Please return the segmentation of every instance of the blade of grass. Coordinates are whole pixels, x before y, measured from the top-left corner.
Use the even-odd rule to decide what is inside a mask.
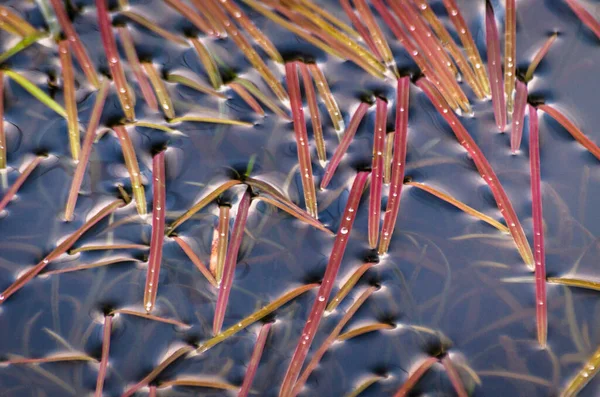
[[[82,252],[94,251],[103,250],[117,250],[126,249],[141,250],[145,250],[149,248],[147,245],[141,244],[110,244],[106,245],[88,245],[81,247],[69,250],[69,255],[73,255]]]
[[[338,134],[338,137],[341,141],[341,133],[345,128],[343,118],[336,101],[331,91],[326,78],[317,64],[308,64],[308,68],[313,78],[320,96],[324,102],[326,108],[335,129]]]
[[[115,211],[115,210],[123,205],[123,200],[117,199],[107,205],[94,215],[84,224],[60,244],[40,262],[35,266],[31,268],[17,278],[18,279],[0,294],[0,304],[3,302],[20,289],[40,272],[53,260],[68,250],[84,233],[101,220]]]
[[[464,47],[468,58],[483,90],[486,96],[490,96],[490,81],[485,71],[484,65],[470,31],[461,13],[456,4],[455,0],[443,0],[444,5]]]
[[[75,80],[69,45],[68,41],[64,40],[58,43],[60,61],[63,79],[63,88],[68,127],[70,148],[72,157],[75,162],[79,162],[80,152],[80,139],[75,86]]]
[[[600,40],[600,22],[597,21],[592,14],[585,9],[577,0],[565,0],[565,1],[576,15],[586,27],[588,27]]]
[[[355,7],[359,15],[363,19],[376,48],[378,53],[380,54],[383,62],[388,66],[396,65],[391,51],[383,33],[379,27],[366,1],[367,0],[354,0]]]
[[[391,132],[386,134],[385,145],[383,156],[384,167],[383,174],[383,184],[389,185],[391,181],[392,167],[393,149],[395,136],[395,132]]]
[[[45,157],[46,156],[36,156],[25,168],[9,189],[7,191],[4,196],[0,202],[0,213],[2,212],[9,202],[13,199],[17,192],[21,187],[30,175]]]
[[[163,131],[172,134],[183,134],[167,126],[160,124],[149,122],[141,121],[137,121],[131,124],[135,126],[135,127],[139,127],[153,129]]]
[[[593,290],[600,291],[600,282],[593,281],[580,279],[561,277],[547,277],[547,282],[553,284],[557,284]]]
[[[55,101],[47,94],[26,78],[20,74],[14,71],[10,70],[4,70],[4,74],[11,79],[20,85],[24,89],[41,102],[49,108],[66,119],[67,118],[67,114],[65,109]]]
[[[516,7],[515,0],[505,0],[505,41],[504,64],[504,91],[506,99],[506,107],[508,116],[512,116],[513,111],[516,76]]]
[[[73,52],[89,83],[98,88],[100,84],[99,78],[88,54],[76,31],[72,25],[68,16],[62,4],[61,0],[50,0],[62,30],[72,46]]]
[[[15,55],[41,40],[48,37],[48,34],[45,32],[37,32],[36,32],[28,36],[26,36],[21,40],[1,54],[0,55],[0,63],[3,63],[10,58]]]
[[[246,397],[250,391],[250,389],[260,362],[261,358],[265,345],[272,323],[267,323],[262,326],[256,341],[254,349],[252,355],[248,364],[245,376],[242,385],[238,394],[238,397]]]
[[[143,304],[146,311],[150,313],[155,305],[158,287],[159,275],[161,267],[163,245],[164,241],[166,193],[165,166],[165,150],[163,150],[153,156],[152,164],[153,184],[152,234],[151,235],[150,249],[144,294]]]
[[[215,287],[218,287],[218,283],[215,279],[211,273],[200,259],[193,251],[191,247],[187,243],[187,242],[180,237],[176,236],[171,236],[175,241],[185,253],[188,257],[201,273],[202,273],[209,283]]]
[[[343,257],[358,209],[361,196],[368,178],[369,172],[361,171],[355,177],[339,228],[322,282],[303,330],[285,375],[280,391],[280,395],[284,396],[288,396],[295,384],[309,349],[312,343],[321,320]]]
[[[391,180],[387,204],[381,231],[381,237],[378,249],[379,255],[383,255],[388,251],[390,242],[394,231],[399,211],[402,190],[405,172],[405,166],[407,147],[408,115],[409,111],[410,78],[406,76],[397,80],[397,88],[396,111],[393,155]]]
[[[186,115],[174,118],[168,121],[171,124],[175,124],[183,122],[198,122],[216,124],[233,125],[250,127],[254,125],[249,122],[231,119],[226,119],[217,117],[196,115]]]
[[[23,358],[19,357],[0,362],[0,365],[6,365],[29,364],[36,364],[51,363],[71,361],[84,361],[91,362],[96,361],[95,359],[82,353],[80,354],[60,354],[46,357],[42,358]]]
[[[95,397],[102,397],[103,393],[103,387],[108,365],[109,354],[110,348],[110,340],[112,325],[112,315],[105,315],[104,318],[103,332],[102,349],[100,364],[97,377],[96,388],[95,393]]]
[[[437,109],[440,114],[450,126],[459,142],[468,152],[481,176],[490,188],[500,211],[505,219],[512,236],[523,259],[528,268],[533,271],[535,267],[532,252],[519,220],[506,193],[491,166],[473,139],[455,115],[449,112],[443,103],[441,98],[434,90],[430,83],[423,79],[419,79],[416,86],[420,87]]]
[[[68,196],[65,211],[65,220],[68,222],[72,220],[80,188],[83,181],[84,175],[89,159],[99,123],[108,93],[109,84],[107,79],[103,79],[98,92],[90,118],[84,141],[80,155],[80,160],[77,164]]]
[[[368,388],[372,385],[385,378],[386,377],[375,375],[367,379],[354,388],[352,392],[348,393],[345,397],[357,397]]]
[[[242,9],[237,6],[233,0],[221,2],[221,4],[227,11],[240,25],[254,40],[275,62],[281,63],[285,62],[276,48],[266,35],[259,29],[255,26],[251,19],[246,15]]]
[[[425,19],[430,25],[441,41],[443,46],[453,58],[460,71],[468,84],[479,99],[484,99],[486,95],[483,90],[474,72],[465,56],[443,24],[432,10],[426,0],[413,0],[419,10]]]
[[[456,393],[460,397],[469,397],[469,395],[465,389],[464,385],[461,378],[454,365],[449,355],[445,355],[441,360],[442,365],[443,365]]]
[[[325,232],[330,235],[334,234],[321,223],[310,215],[305,211],[295,206],[295,204],[291,203],[294,207],[289,206],[286,202],[263,195],[260,195],[255,198],[257,199],[274,206],[286,212],[299,220],[320,230]]]
[[[564,390],[560,394],[561,397],[576,397],[582,389],[593,379],[600,369],[600,347],[588,360],[584,365],[582,369],[578,372],[576,376],[572,378]]]
[[[77,271],[93,269],[94,268],[106,266],[118,263],[129,262],[138,262],[138,261],[129,257],[122,258],[121,256],[117,258],[112,258],[107,260],[95,262],[90,264],[85,264],[72,267],[58,269],[44,272],[43,274],[46,276],[60,274],[68,273]]]
[[[573,136],[573,138],[589,151],[598,159],[600,160],[600,148],[592,141],[588,137],[582,133],[580,129],[563,114],[558,110],[549,105],[543,104],[536,107],[541,110],[550,116],[555,120],[565,129]]]
[[[515,104],[514,115],[512,122],[511,137],[511,150],[514,155],[519,150],[522,138],[523,125],[524,121],[525,111],[527,107],[527,100],[528,92],[526,84],[517,79],[516,84]]]
[[[364,41],[367,46],[371,51],[378,59],[378,60],[383,61],[383,57],[379,50],[366,26],[364,25],[362,21],[356,14],[350,3],[350,0],[340,0],[340,4],[349,18],[352,24],[360,35]]]
[[[127,26],[118,26],[117,31],[119,36],[129,65],[136,78],[145,101],[152,110],[156,112],[158,111],[158,103],[148,79],[144,74],[139,60],[131,34]]]
[[[294,397],[298,395],[313,371],[318,365],[323,356],[335,342],[344,327],[364,303],[379,287],[370,287],[363,292],[356,300],[342,317],[339,322],[331,332],[319,348],[313,355],[310,361],[306,366],[303,372],[294,385],[289,396]],[[283,395],[288,396],[288,394],[282,394]]]
[[[215,381],[211,380],[189,379],[176,379],[170,381],[164,382],[157,386],[158,390],[159,389],[167,388],[175,386],[197,387],[213,389],[230,390],[236,390],[239,388],[236,386],[228,383]]]
[[[4,72],[0,69],[0,171],[6,168],[7,161],[6,154],[6,150],[7,144],[5,131],[4,126]]]
[[[116,125],[111,128],[117,135],[121,146],[126,167],[130,176],[134,200],[136,201],[136,207],[139,215],[146,215],[147,211],[147,206],[144,187],[142,181],[138,163],[133,145],[125,127],[121,125]]]
[[[244,55],[261,76],[276,96],[282,101],[286,101],[288,98],[285,90],[274,74],[271,71],[256,51],[240,31],[230,21],[226,14],[219,7],[215,0],[205,0],[205,7],[210,10],[211,10],[223,21],[228,34]]]
[[[213,323],[213,332],[215,336],[220,333],[224,319],[230,292],[232,287],[238,255],[242,240],[251,202],[251,190],[248,188],[240,201],[235,219],[227,254],[223,269],[223,277],[219,288],[219,292],[216,305]]]
[[[38,32],[37,30],[24,19],[15,13],[10,10],[10,8],[4,6],[0,6],[0,21],[4,22],[0,26],[8,25],[19,35],[23,37],[30,36]],[[8,32],[12,33],[11,31]]]
[[[121,11],[119,14],[125,16],[138,24],[162,37],[163,38],[176,44],[184,46],[189,46],[188,42],[183,38],[164,29],[159,26],[154,22],[138,14],[131,11]]]
[[[167,236],[171,234],[175,229],[207,205],[214,200],[220,195],[230,188],[239,184],[241,184],[241,182],[237,180],[230,180],[223,183],[213,190],[211,191],[187,211],[179,217],[167,228],[166,233]]]
[[[288,113],[283,110],[270,98],[263,94],[260,90],[254,83],[249,80],[242,78],[238,77],[235,81],[242,86],[247,90],[259,100],[268,108],[280,117],[291,121],[292,119]]]
[[[170,324],[183,328],[187,329],[191,327],[190,325],[179,321],[150,314],[126,309],[118,309],[112,311],[110,315],[118,314],[129,315],[163,323]]]
[[[541,187],[540,153],[539,140],[539,129],[538,124],[537,109],[529,104],[529,116],[530,120],[529,129],[529,137],[531,180],[532,204],[532,211],[534,235],[534,248],[536,291],[536,309],[537,331],[538,342],[542,348],[546,348],[547,332],[547,309],[545,255],[544,240],[543,217]]]
[[[330,182],[345,153],[346,153],[353,139],[356,132],[370,105],[365,102],[361,102],[353,115],[340,143],[336,149],[332,157],[325,170],[320,186],[322,190],[326,189]]]
[[[497,27],[493,8],[490,1],[486,0],[486,38],[488,62],[488,68],[491,84],[491,92],[496,124],[500,132],[504,132],[506,125],[506,106],[505,97],[503,93],[501,54]]]
[[[306,98],[310,113],[313,132],[313,134],[317,150],[317,154],[322,167],[324,167],[327,161],[326,150],[321,121],[321,119],[318,107],[315,89],[313,83],[310,72],[307,65],[302,62],[298,63],[301,72]]]
[[[316,4],[310,0],[300,0],[301,4],[314,12],[328,21],[332,24],[336,26],[350,36],[357,39],[360,35],[344,22],[339,19],[334,15],[332,13],[328,12],[322,7],[320,5]]]
[[[337,341],[345,341],[364,334],[381,330],[386,330],[393,329],[396,327],[390,324],[384,323],[369,324],[371,325],[362,326],[346,332],[342,334],[337,337]]]
[[[298,158],[306,208],[309,214],[316,219],[318,219],[318,213],[316,195],[313,176],[311,160],[309,149],[309,143],[306,130],[306,123],[302,106],[300,94],[300,89],[297,71],[297,62],[289,62],[285,64],[286,74],[286,78],[293,118],[294,132],[297,146]]]
[[[209,78],[214,89],[219,89],[223,84],[219,70],[217,65],[214,59],[202,42],[199,39],[194,38],[190,39],[190,40]]]
[[[379,227],[381,215],[381,201],[383,178],[383,154],[385,143],[386,126],[387,116],[387,101],[378,97],[376,99],[376,117],[374,129],[373,140],[372,174],[371,179],[369,200],[368,231],[368,242],[371,249],[376,248],[379,236]]]
[[[264,117],[265,112],[260,105],[248,91],[241,85],[235,82],[231,82],[227,84],[233,91],[239,95],[253,111],[259,115]]]
[[[528,82],[533,78],[533,74],[540,63],[546,55],[552,45],[558,37],[558,33],[553,33],[545,42],[544,44],[537,53],[527,69],[525,77],[525,81]]]
[[[168,74],[166,80],[170,82],[177,83],[181,84],[196,90],[200,92],[208,94],[222,99],[226,99],[225,95],[211,88],[206,86],[199,82],[193,79],[179,74],[172,73]]]
[[[421,189],[453,205],[462,211],[483,221],[494,227],[504,233],[510,233],[509,228],[492,218],[480,212],[447,194],[428,185],[417,182],[406,182],[405,184]]]
[[[194,11],[195,10],[180,0],[165,0],[165,4],[166,3],[194,25],[202,32],[212,36],[216,36],[216,33],[210,28],[208,24],[200,14]]]
[[[213,37],[224,39],[228,37],[223,21],[219,19],[217,15],[215,15],[213,11],[204,7],[203,0],[191,0],[191,3],[206,20],[209,27],[213,32]]]
[[[152,63],[148,62],[142,62],[141,66],[143,70],[144,70],[150,81],[154,90],[162,111],[167,119],[172,119],[175,117],[175,113],[171,99],[167,89],[163,81],[160,76],[155,67]]]
[[[334,311],[341,302],[348,294],[354,287],[359,280],[366,271],[377,264],[373,262],[363,263],[355,272],[353,272],[347,280],[342,286],[336,294],[330,301],[325,310],[328,312]]]
[[[126,117],[130,121],[135,120],[134,101],[134,95],[127,82],[119,56],[112,30],[111,20],[107,9],[106,0],[95,0],[96,4],[98,24],[103,46],[105,52],[109,67],[121,106]]]

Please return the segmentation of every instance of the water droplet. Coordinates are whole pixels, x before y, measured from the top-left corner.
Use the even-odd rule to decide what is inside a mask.
[[[324,302],[325,301],[325,297],[323,296],[319,296],[318,299],[320,302]],[[306,338],[308,339],[308,335]]]
[[[348,229],[344,227],[340,230],[340,233],[344,235],[348,233]]]

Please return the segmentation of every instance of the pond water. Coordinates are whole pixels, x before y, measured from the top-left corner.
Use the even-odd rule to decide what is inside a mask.
[[[534,282],[509,236],[416,188],[404,186],[396,229],[388,252],[361,279],[339,309],[324,318],[311,349],[315,351],[366,285],[381,286],[355,314],[345,330],[373,323],[389,323],[395,327],[335,343],[308,380],[301,396],[345,396],[370,377],[381,377],[360,396],[391,396],[425,355],[449,352],[471,396],[556,396],[600,345],[599,300],[596,292],[548,284],[548,347],[544,351],[536,342]],[[6,288],[118,194],[117,185],[131,186],[116,134],[107,132],[95,144],[72,222],[65,223],[63,213],[75,166],[70,157],[66,121],[5,78],[4,120],[8,144],[8,171],[2,173],[1,196],[37,152],[49,153],[0,216],[0,288]],[[253,164],[250,176],[272,184],[305,209],[292,123],[268,111],[265,117],[258,116],[230,89],[225,101],[169,82],[168,89],[178,116],[199,107],[213,109],[224,117],[252,122],[252,127],[183,122],[177,135],[146,128],[129,128],[139,162],[151,210],[152,153],[166,145],[166,206],[168,223],[184,212],[210,189]],[[76,272],[36,277],[0,306],[0,356],[44,357],[73,349],[99,359],[102,347],[103,313],[115,309],[142,309],[148,249],[86,251],[58,258],[47,271],[122,257],[122,263]],[[155,314],[192,325],[185,328],[120,314],[113,319],[108,370],[104,386],[106,396],[118,396],[143,378],[177,347],[210,339],[218,290],[210,285],[172,238],[165,238]],[[548,275],[595,279],[599,253],[600,215],[594,200],[600,193],[598,162],[557,123],[540,111],[542,186]],[[592,140],[600,140],[600,116],[596,101],[600,82],[594,65],[600,64],[599,41],[562,2],[551,0],[518,0],[517,5],[517,66],[523,71],[552,32],[560,34],[528,86],[531,98],[542,99],[567,114]],[[224,322],[224,330],[298,285],[321,280],[335,239],[260,201],[251,206]],[[444,121],[420,89],[411,84],[406,176],[437,188],[492,217],[501,218],[492,194]],[[389,100],[388,131],[393,128],[396,81],[376,79],[353,64],[327,55],[250,9],[244,8],[256,25],[265,32],[285,58],[299,57],[316,61],[325,74],[347,125],[361,98],[377,94]],[[462,84],[474,107],[474,117],[460,118],[499,176],[531,242],[533,238],[527,127],[520,152],[510,154],[510,135],[496,130],[491,101],[480,101]],[[0,396],[90,396],[95,389],[99,363],[67,362],[0,367]],[[276,396],[316,295],[314,289],[276,311],[269,319],[274,320],[250,395]],[[206,352],[176,362],[159,375],[156,384],[180,377],[203,377],[241,386],[261,323],[256,323]],[[317,192],[320,222],[337,231],[356,169],[371,162],[375,106],[370,108],[328,189]],[[129,22],[140,58],[149,59],[165,74],[189,69],[209,85],[204,70],[193,48],[170,43],[148,30]],[[150,244],[151,216],[139,217],[133,202],[99,223],[77,241],[73,248],[117,243]],[[34,45],[5,63],[15,69],[64,104],[57,47],[49,41]],[[374,256],[367,243],[368,193],[364,193],[336,282],[334,294],[351,273]],[[218,205],[213,202],[177,229],[203,261],[208,264]],[[72,21],[98,70],[108,70],[92,1],[73,1],[79,9]],[[223,71],[246,77],[268,92],[266,85],[231,40],[206,38],[202,40],[215,55]],[[154,20],[173,33],[183,36],[193,25],[160,0],[131,1],[130,10]],[[435,365],[412,392],[414,396],[453,396],[454,390],[442,366]],[[484,2],[456,0],[485,59]],[[80,123],[87,126],[96,95],[77,68],[77,100]],[[2,3],[42,30],[45,24],[36,2],[9,0]],[[234,395],[232,391],[178,387],[158,390],[159,396]],[[404,73],[417,68],[388,29],[383,28],[399,68]],[[121,116],[120,105],[113,86],[100,121],[103,129]],[[324,106],[321,111],[329,159],[339,142]],[[136,84],[136,118],[159,121],[163,117],[147,107]],[[337,1],[314,1],[340,19],[348,21]],[[236,186],[222,199],[232,202],[232,219],[244,189]],[[600,392],[597,377],[579,395],[596,397]],[[313,170],[317,184],[324,175],[313,145]],[[452,28],[440,0],[430,2],[435,11]],[[2,30],[0,38],[4,50],[14,44],[15,38]],[[285,85],[283,67],[268,60],[270,68]],[[495,1],[497,20],[503,21],[503,2]],[[600,17],[600,6],[588,1],[590,8]],[[49,75],[59,82],[49,90]],[[475,383],[472,373],[479,374],[481,385]]]

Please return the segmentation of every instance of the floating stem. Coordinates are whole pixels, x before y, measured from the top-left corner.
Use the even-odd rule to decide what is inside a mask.
[[[238,394],[238,397],[246,397],[250,391],[256,372],[258,368],[268,335],[270,329],[273,323],[267,323],[262,326],[256,341],[255,346],[246,371],[242,385]]]
[[[200,40],[196,38],[189,39],[190,40],[209,78],[214,89],[219,89],[223,84],[219,70],[214,59],[205,46]]]
[[[192,8],[180,0],[164,0],[168,5],[179,13],[188,20],[202,32],[209,35],[215,36],[215,32],[209,27],[208,22],[204,20],[202,16]]]
[[[230,205],[219,205],[219,217],[217,230],[218,234],[216,263],[215,276],[217,283],[220,283],[222,279],[224,266],[228,249],[229,235]]]
[[[4,71],[0,70],[0,171],[6,168],[7,163],[6,152],[7,144],[4,126]]]
[[[241,85],[235,82],[231,82],[227,84],[227,85],[244,100],[249,107],[256,113],[261,116],[265,116],[265,112],[263,109],[253,96]]]
[[[15,13],[10,10],[10,8],[4,6],[0,6],[0,27],[6,30],[10,33],[13,33],[25,37],[37,33],[37,30],[24,19]]]
[[[336,294],[331,300],[327,306],[326,309],[327,312],[331,312],[336,309],[341,302],[348,294],[354,287],[359,280],[366,271],[378,263],[368,262],[362,265],[354,272],[351,275]]]
[[[255,84],[249,80],[242,78],[238,77],[235,81],[241,85],[247,90],[255,97],[259,100],[268,108],[274,113],[280,117],[291,121],[292,119],[288,113],[283,110],[270,98],[261,92],[259,88]]]
[[[197,268],[204,276],[209,282],[209,283],[215,287],[218,287],[218,283],[213,275],[206,266],[194,252],[187,242],[183,238],[176,236],[172,236],[173,240],[178,244],[192,262]]]

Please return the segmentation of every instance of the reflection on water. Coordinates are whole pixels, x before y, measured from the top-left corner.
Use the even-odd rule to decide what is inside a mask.
[[[344,331],[380,322],[393,326],[332,345],[310,377],[302,396],[343,396],[372,379],[376,380],[361,396],[392,395],[427,355],[448,353],[472,396],[555,396],[599,346],[599,302],[596,292],[548,284],[548,350],[537,347],[533,282],[510,237],[418,188],[406,186],[402,194],[400,214],[389,252],[367,271],[337,311],[325,316],[311,350],[316,350],[367,284],[381,286],[358,311]],[[150,217],[140,218],[132,202],[92,228],[72,247],[137,244],[117,250],[81,250],[53,261],[44,272],[122,258],[118,263],[75,272],[37,277],[0,306],[0,352],[3,359],[84,352],[98,360],[101,355],[104,314],[119,309],[141,311],[151,230]],[[9,171],[1,174],[1,195],[10,187],[34,153],[48,153],[0,217],[0,278],[3,290],[85,222],[130,182],[116,134],[104,133],[95,144],[72,223],[64,223],[62,215],[74,170],[68,147],[66,122],[7,79],[4,94]],[[268,111],[266,117],[259,117],[229,89],[227,101],[177,84],[167,83],[178,116],[216,108],[222,117],[255,123],[252,127],[183,122],[174,134],[145,127],[128,127],[150,204],[152,153],[166,144],[166,217],[171,222],[221,182],[245,172],[252,161],[251,176],[272,184],[305,209],[292,124]],[[117,396],[142,379],[177,347],[210,339],[217,293],[172,238],[165,238],[155,315],[189,324],[189,328],[121,313],[114,315],[104,395]],[[595,278],[600,216],[593,199],[600,194],[597,160],[572,139],[560,125],[540,112],[541,158],[548,275]],[[321,279],[331,251],[333,238],[258,200],[251,207],[223,327],[229,327],[296,286]],[[530,95],[562,109],[590,138],[600,139],[595,127],[600,121],[594,99],[600,90],[594,67],[600,62],[597,40],[561,2],[521,0],[517,10],[517,65],[523,72],[552,31],[560,35],[528,86]],[[501,218],[492,195],[460,145],[424,94],[412,85],[410,96],[407,177],[434,187],[492,217]],[[478,101],[466,87],[476,115],[461,119],[496,171],[531,242],[532,232],[527,126],[520,153],[510,155],[509,135],[496,132],[491,101]],[[375,79],[351,63],[333,59],[250,10],[246,11],[285,57],[300,55],[319,61],[347,125],[362,96],[376,94],[395,100],[395,82]],[[98,362],[66,362],[35,365],[12,365],[0,367],[0,389],[5,396],[82,396],[95,390]],[[250,395],[276,396],[316,293],[305,293],[277,310]],[[205,352],[174,363],[155,380],[155,384],[188,376],[241,385],[261,324],[257,323]],[[375,111],[372,105],[326,191],[317,191],[320,222],[337,231],[357,165],[370,163]],[[190,69],[208,85],[209,79],[193,49],[177,45],[140,26],[130,24],[140,57],[151,60],[162,75]],[[9,60],[7,65],[43,87],[50,74],[61,81],[55,47],[35,45]],[[218,209],[216,200],[176,229],[200,259],[208,266]],[[367,244],[367,198],[364,194],[333,292],[373,255]],[[266,86],[231,40],[204,39],[223,70],[251,80],[267,93]],[[96,65],[106,65],[92,0],[73,2],[82,7],[73,23]],[[160,1],[131,1],[131,10],[159,22],[178,36],[190,31],[190,24]],[[435,364],[415,389],[414,395],[454,395],[443,365]],[[483,8],[465,0],[458,2],[479,47],[484,48]],[[79,69],[77,97],[80,123],[86,127],[95,98]],[[158,392],[165,396],[230,395],[232,391],[173,387]],[[43,26],[43,18],[33,2],[7,1],[36,27]],[[400,70],[415,70],[415,66],[388,30],[383,29]],[[113,88],[100,124],[107,127],[119,117],[120,105]],[[328,158],[339,144],[335,129],[321,108]],[[137,93],[136,118],[160,121]],[[234,217],[244,186],[231,189],[220,201],[232,203]],[[336,1],[317,1],[341,19],[347,18]],[[580,395],[594,396],[600,393],[600,379],[593,379]],[[283,83],[283,69],[269,60],[269,66]],[[320,183],[324,170],[313,160],[316,183]],[[1,31],[3,50],[12,44],[7,33]],[[64,103],[61,88],[51,92],[58,103]],[[503,20],[502,2],[496,1],[498,22]],[[388,130],[392,129],[395,110],[390,107]],[[432,1],[434,11],[442,11],[441,1]]]

